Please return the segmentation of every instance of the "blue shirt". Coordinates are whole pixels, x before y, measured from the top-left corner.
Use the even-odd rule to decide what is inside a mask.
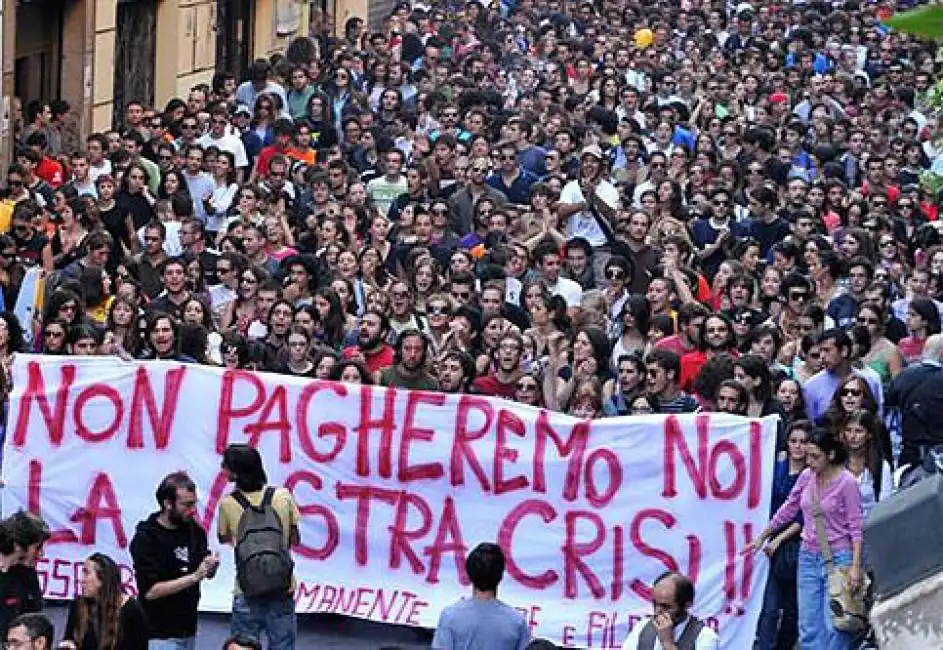
[[[445,608],[441,613],[431,646],[433,650],[524,650],[531,640],[529,628],[522,614],[515,609],[497,599],[484,599],[472,597],[455,603]]]
[[[194,216],[200,220],[203,224],[207,223],[208,215],[204,206],[203,198],[207,193],[212,194],[216,188],[214,180],[207,173],[201,173],[191,176],[185,170],[182,174],[187,184],[192,200],[194,208]]]
[[[530,203],[530,192],[532,185],[538,181],[538,177],[524,169],[519,168],[517,177],[513,181],[510,186],[506,185],[500,172],[487,177],[486,183],[490,186],[500,191],[506,195],[510,204],[527,205]]]
[[[806,413],[809,420],[815,422],[824,416],[830,405],[840,382],[838,376],[828,370],[822,370],[806,382],[803,387],[803,394],[806,404]],[[878,415],[883,415],[883,391],[879,377],[876,373],[872,374],[853,370],[852,373],[860,377],[866,381],[873,394],[878,405]]]

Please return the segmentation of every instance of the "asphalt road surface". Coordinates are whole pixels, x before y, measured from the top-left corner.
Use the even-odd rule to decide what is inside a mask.
[[[306,614],[298,617],[298,641],[296,647],[300,650],[409,650],[429,649],[433,633],[429,630],[375,623],[338,615]],[[219,650],[229,634],[229,617],[224,615],[201,614],[196,646],[197,650]],[[65,627],[67,606],[59,603],[47,603],[46,613],[52,617],[57,631],[57,641]]]

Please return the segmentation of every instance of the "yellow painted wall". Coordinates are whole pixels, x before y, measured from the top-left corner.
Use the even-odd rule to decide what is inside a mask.
[[[336,0],[336,12],[334,17],[335,31],[335,35],[343,36],[344,32],[344,26],[347,20],[352,17],[359,17],[369,24],[369,0]]]
[[[94,16],[93,65],[91,123],[88,133],[110,130],[112,119],[114,88],[114,57],[116,33],[116,22],[117,0],[94,0]]]
[[[274,17],[276,0],[256,0],[253,7],[253,33],[252,58],[266,58],[271,55],[279,52],[284,53],[291,39],[298,35],[307,35],[310,16],[310,3],[290,0],[296,2],[299,12],[299,26],[296,32],[290,35],[278,35],[275,30]]]

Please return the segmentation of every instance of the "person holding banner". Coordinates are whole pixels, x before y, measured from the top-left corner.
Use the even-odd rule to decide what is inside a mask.
[[[816,528],[821,528],[836,567],[848,567],[848,582],[853,591],[862,586],[863,515],[858,481],[845,467],[849,453],[829,430],[819,428],[810,432],[806,446],[807,469],[801,473],[788,497],[759,536],[744,549],[743,554],[755,552],[765,546],[768,539],[791,522],[801,510],[804,522],[798,564],[798,600],[799,648],[813,650],[850,650],[853,636],[834,628],[829,607],[828,567],[823,556]],[[818,516],[822,519],[822,524],[812,525]]]
[[[465,559],[466,572],[473,585],[473,598],[463,599],[445,608],[441,613],[432,643],[432,650],[525,650],[530,641],[530,630],[521,612],[497,599],[497,588],[503,577],[506,560],[502,548],[495,543],[479,543]]]
[[[622,646],[622,650],[719,650],[719,636],[711,629],[689,612],[695,601],[695,586],[688,577],[676,572],[666,572],[656,579],[652,592],[654,614],[645,624],[636,624]]]

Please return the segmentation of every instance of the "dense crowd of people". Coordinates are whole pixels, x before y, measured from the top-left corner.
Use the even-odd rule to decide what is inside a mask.
[[[399,5],[377,30],[352,17],[339,38],[320,31],[293,41],[285,54],[252,62],[246,80],[221,72],[160,108],[130,100],[114,129],[71,144],[61,131],[64,101],[27,103],[0,210],[0,383],[7,394],[12,353],[114,355],[278,372],[289,376],[495,396],[584,418],[708,411],[781,418],[772,528],[765,532],[773,567],[756,647],[849,648],[853,639],[829,626],[817,537],[803,522],[805,486],[817,484],[827,516],[836,563],[846,563],[856,586],[868,567],[861,545],[861,518],[895,489],[894,468],[919,461],[943,436],[931,419],[906,408],[915,388],[940,382],[943,245],[934,176],[943,170],[943,122],[934,103],[938,59],[935,46],[886,29],[879,20],[896,5],[857,2],[766,3],[509,1]],[[105,634],[79,607],[69,630]],[[105,557],[91,557],[89,571],[103,580],[114,570]],[[43,309],[31,313],[35,287],[40,285]],[[245,633],[261,615],[245,611]]]

